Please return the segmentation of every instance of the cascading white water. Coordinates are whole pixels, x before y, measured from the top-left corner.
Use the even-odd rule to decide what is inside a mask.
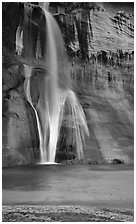
[[[24,65],[25,80],[24,85],[24,90],[26,94],[26,98],[28,102],[29,102],[33,109],[35,113],[37,124],[38,131],[39,135],[40,149],[41,154],[41,158],[45,158],[43,159],[46,160],[46,152],[43,151],[43,136],[41,128],[41,126],[39,118],[37,111],[34,106],[32,100],[30,92],[30,79],[32,72],[32,67],[27,65]]]
[[[35,113],[36,117],[39,135],[40,147],[41,159],[41,163],[54,163],[59,135],[63,119],[65,104],[67,102],[71,114],[72,122],[72,127],[75,133],[75,139],[78,159],[80,160],[84,158],[83,148],[84,134],[90,135],[87,126],[85,116],[82,108],[76,97],[75,93],[68,87],[68,85],[65,73],[65,66],[63,66],[65,62],[65,56],[64,45],[62,35],[56,21],[50,13],[44,9],[46,20],[46,54],[45,63],[49,70],[46,70],[46,74],[41,87],[39,100],[36,108],[34,107],[30,91],[30,78],[32,74],[32,68],[27,65],[24,66],[25,70],[25,78],[26,76],[24,87],[25,87],[26,97],[28,101],[32,107]],[[61,75],[59,70],[63,68],[63,73],[62,70]]]
[[[49,68],[50,74],[48,81],[48,85],[46,89],[46,93],[47,97],[49,115],[48,120],[49,129],[50,133],[49,142],[49,149],[48,153],[49,157],[48,158],[49,162],[54,162],[55,158],[57,141],[58,137],[59,126],[60,106],[59,98],[58,83],[58,62],[56,44],[55,39],[53,26],[54,24],[53,18],[49,12],[47,11],[45,11],[46,21],[46,47],[46,52],[48,52],[46,55],[46,62]],[[46,133],[43,134],[46,135]]]

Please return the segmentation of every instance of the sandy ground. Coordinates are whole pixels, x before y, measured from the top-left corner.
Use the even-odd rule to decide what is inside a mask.
[[[133,168],[126,165],[116,165],[98,166],[76,165],[55,165],[53,166],[40,166],[16,168],[3,169],[3,215],[6,214],[6,216],[2,216],[8,218],[7,214],[11,214],[13,208],[17,210],[21,211],[20,207],[13,207],[16,206],[27,205],[29,210],[32,205],[44,206],[45,212],[48,206],[55,206],[55,210],[59,208],[58,206],[62,206],[64,208],[63,215],[65,213],[65,218],[67,213],[72,213],[69,210],[70,206],[73,206],[73,213],[76,206],[79,206],[81,211],[85,206],[86,210],[86,221],[88,216],[87,209],[95,209],[103,214],[104,209],[110,209],[105,211],[105,218],[111,211],[113,218],[113,213],[121,214],[122,218],[116,217],[116,220],[126,220],[133,221],[134,195],[134,175]],[[127,212],[127,217],[124,218],[123,213]],[[94,210],[90,210],[89,215],[93,211],[94,215]],[[77,221],[81,219],[77,215]],[[33,212],[35,209],[33,206]],[[56,214],[53,211],[52,214]]]

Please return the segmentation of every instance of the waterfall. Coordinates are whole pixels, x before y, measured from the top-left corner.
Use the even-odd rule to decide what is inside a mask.
[[[39,118],[37,111],[34,106],[32,100],[30,90],[30,79],[32,72],[32,67],[27,65],[24,65],[25,80],[24,85],[24,90],[26,94],[26,98],[27,100],[30,104],[34,111],[36,118],[38,131],[39,135],[39,137],[40,147],[39,145],[40,150],[41,158],[45,158],[43,159],[46,160],[46,150],[44,153],[43,148],[43,137],[42,133],[41,126]]]
[[[71,117],[72,123],[72,127],[74,131],[75,135],[75,139],[78,159],[81,160],[84,158],[83,148],[83,144],[85,139],[84,136],[85,134],[89,135],[88,127],[87,126],[85,116],[82,108],[74,92],[69,88],[69,84],[67,80],[65,67],[66,63],[64,43],[63,40],[62,35],[56,21],[50,13],[44,8],[44,10],[46,21],[46,52],[45,61],[46,73],[44,78],[40,87],[40,94],[38,102],[36,108],[33,104],[30,88],[31,84],[30,78],[32,75],[32,67],[25,65],[25,80],[24,87],[26,95],[27,100],[30,104],[34,111],[36,118],[39,135],[41,160],[41,163],[54,163],[56,154],[57,146],[58,141],[61,127],[63,120],[64,115],[64,111],[66,103],[69,105],[69,112]],[[67,75],[70,76],[70,74]]]

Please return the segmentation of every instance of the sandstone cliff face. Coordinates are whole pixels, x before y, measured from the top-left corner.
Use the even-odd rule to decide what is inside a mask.
[[[58,22],[62,32],[70,62],[69,66],[70,74],[74,91],[76,92],[85,112],[90,133],[90,137],[86,139],[85,152],[85,161],[96,162],[108,161],[117,158],[125,162],[129,162],[133,161],[133,96],[134,48],[134,39],[133,6],[127,7],[108,4],[88,3],[50,3],[50,10]],[[26,99],[24,89],[24,76],[23,63],[27,61],[24,57],[16,56],[16,32],[21,19],[19,15],[23,16],[24,8],[19,3],[3,3],[3,87],[3,144],[3,165],[7,166],[25,163],[31,163],[39,159],[39,140],[35,116],[33,111]],[[58,156],[58,161],[65,159],[75,159],[75,151],[72,147],[67,145],[64,150],[57,151]],[[27,52],[27,57],[36,57],[35,52],[36,42],[30,47],[31,40],[26,34],[25,44]],[[33,101],[36,105],[38,96],[35,90],[37,79],[31,79],[34,88],[32,89]],[[35,62],[44,56],[43,48],[45,39],[42,35],[41,50],[39,44],[39,58],[35,58]],[[68,130],[62,131],[63,135],[65,131],[65,138]],[[32,11],[31,4],[28,8]],[[35,73],[43,72],[37,70]],[[69,148],[69,155],[67,148]]]
[[[6,65],[4,63],[3,70],[3,78],[2,82],[3,86],[2,104],[3,108],[2,109],[3,137],[2,141],[3,145],[3,166],[9,166],[17,164],[26,164],[32,162],[37,158],[39,158],[39,151],[37,154],[37,149],[39,144],[38,133],[34,112],[29,104],[26,100],[24,89],[24,73],[22,65],[21,65],[14,60],[14,64],[10,64]]]
[[[63,5],[57,6],[52,3],[50,9],[59,23],[61,29],[64,36],[65,42],[67,48],[69,53],[75,55],[79,56],[80,55],[82,59],[90,58],[94,53],[95,57],[97,53],[101,51],[105,51],[108,56],[113,52],[117,52],[117,50],[121,50],[124,52],[131,53],[134,49],[134,18],[133,9],[130,14],[120,10],[118,10],[122,8],[120,7],[115,10],[107,5],[103,4],[103,5],[96,3],[88,3],[87,5],[81,4],[80,5],[73,4],[65,9]]]

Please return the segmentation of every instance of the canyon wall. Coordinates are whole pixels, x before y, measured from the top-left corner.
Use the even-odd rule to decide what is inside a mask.
[[[123,162],[133,162],[133,96],[134,81],[133,79],[134,73],[134,8],[132,3],[125,5],[105,3],[50,3],[49,10],[57,21],[62,32],[69,60],[68,68],[72,81],[73,90],[76,92],[85,113],[90,133],[90,137],[86,139],[85,150],[85,162],[95,163],[118,159]],[[26,99],[24,89],[24,71],[23,64],[32,63],[36,66],[40,65],[44,56],[45,40],[44,27],[46,23],[41,9],[36,10],[32,18],[33,9],[38,8],[37,5],[17,3],[3,3],[2,21],[3,67],[2,85],[3,127],[3,166],[7,166],[32,163],[39,159],[39,142],[38,133],[35,116],[33,111]],[[62,149],[57,151],[58,156],[58,161],[65,159],[71,160],[76,157],[74,149],[69,145],[70,153],[65,149],[62,154]],[[22,26],[26,32],[23,38],[24,49],[16,49],[17,28]],[[33,102],[37,103],[38,97],[38,91],[34,91],[36,87],[37,77],[42,71],[40,69],[33,72],[35,78],[31,80],[34,89],[31,89],[33,96]],[[30,28],[26,27],[29,23]],[[43,25],[39,26],[41,21]],[[67,130],[64,134],[67,135]],[[36,27],[39,27],[37,31]]]

